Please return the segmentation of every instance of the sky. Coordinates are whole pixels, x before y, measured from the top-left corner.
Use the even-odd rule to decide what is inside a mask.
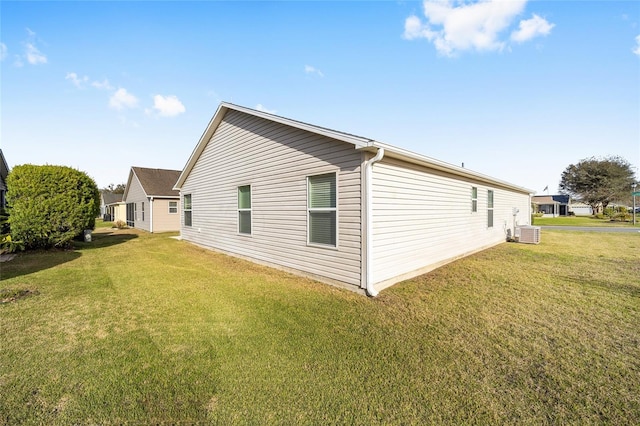
[[[182,170],[221,101],[225,101],[380,141],[525,187],[537,193],[556,193],[563,169],[588,157],[621,156],[640,172],[640,1],[429,0],[425,1],[256,1],[21,2],[0,1],[0,146],[10,167],[22,164],[50,164],[70,166],[88,173],[100,187],[126,182],[131,166]]]

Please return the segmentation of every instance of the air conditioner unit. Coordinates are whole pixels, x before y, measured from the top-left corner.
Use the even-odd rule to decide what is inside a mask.
[[[541,228],[536,226],[519,226],[517,229],[519,235],[518,242],[522,243],[535,244],[539,244],[540,240],[541,232]]]

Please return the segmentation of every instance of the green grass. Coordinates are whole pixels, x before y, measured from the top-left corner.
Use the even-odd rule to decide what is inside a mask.
[[[592,216],[569,216],[565,217],[536,217],[533,224],[536,226],[542,226],[546,225],[551,226],[578,226],[601,227],[633,227],[633,222],[628,222],[612,221],[608,219],[598,219]],[[640,227],[640,215],[636,215],[637,219],[636,227]]]
[[[26,253],[1,266],[3,295],[30,295],[0,305],[0,424],[375,424],[564,424],[640,424],[640,240],[637,235],[543,232],[541,245],[503,244],[386,290],[376,300],[206,250],[162,235],[98,229],[91,243],[79,243],[77,250]]]

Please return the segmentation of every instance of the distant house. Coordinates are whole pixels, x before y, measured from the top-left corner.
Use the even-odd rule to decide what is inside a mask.
[[[594,214],[592,207],[586,204],[577,202],[572,202],[570,205],[570,210],[574,215],[579,216],[590,216]]]
[[[556,217],[561,216],[568,216],[570,211],[570,200],[569,195],[536,195],[532,197],[532,201],[536,208],[536,213],[542,213],[546,216]]]
[[[126,205],[126,221],[128,226],[150,232],[157,232],[178,231],[180,227],[180,200],[179,191],[172,189],[181,172],[177,170],[156,169],[137,167],[132,167],[128,179],[125,191],[123,195],[123,201]]]
[[[101,211],[103,216],[103,220],[108,221],[126,221],[126,209],[125,204],[123,201],[123,194],[117,194],[107,191],[101,191]]]
[[[531,203],[530,190],[374,140],[313,125],[227,103],[221,103],[177,180],[182,202],[180,231],[182,239],[209,248],[318,279],[372,295],[397,282],[426,272],[455,259],[503,242],[509,229],[516,225],[530,225]]]
[[[3,153],[0,148],[0,209],[4,209],[6,206],[6,202],[7,182],[6,184],[8,174],[9,172],[9,168],[7,164]]]

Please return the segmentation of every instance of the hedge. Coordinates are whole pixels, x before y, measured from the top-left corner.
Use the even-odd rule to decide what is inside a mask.
[[[96,182],[85,173],[69,167],[49,165],[39,166],[26,164],[14,167],[7,178],[10,232],[12,240],[21,242],[26,249],[35,248],[66,247],[73,238],[82,234],[85,229],[95,229],[95,217],[99,214],[100,204],[100,195]]]

